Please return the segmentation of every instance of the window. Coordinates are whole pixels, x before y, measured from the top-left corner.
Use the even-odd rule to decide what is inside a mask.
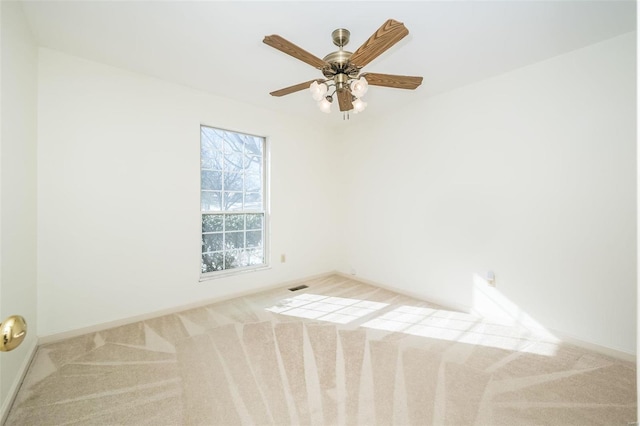
[[[265,194],[266,157],[265,138],[261,137],[201,126],[201,204],[202,240],[201,273],[205,276],[215,276],[230,270],[247,270],[267,266],[266,245],[266,232],[267,222]]]

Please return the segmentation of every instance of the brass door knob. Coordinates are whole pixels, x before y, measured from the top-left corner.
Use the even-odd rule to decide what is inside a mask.
[[[11,351],[20,345],[26,336],[27,326],[25,319],[21,316],[17,315],[13,315],[5,319],[0,325],[1,340],[0,343],[0,351],[5,352]]]

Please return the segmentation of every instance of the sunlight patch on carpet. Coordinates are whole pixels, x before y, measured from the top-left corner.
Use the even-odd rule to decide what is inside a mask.
[[[389,305],[388,304],[357,299],[334,297],[305,293],[294,297],[281,300],[275,305],[266,309],[267,311],[275,313],[303,318],[319,320],[342,324],[346,324],[375,312]]]
[[[549,333],[542,329],[530,329],[502,323],[498,321],[488,321],[476,315],[459,312],[410,306],[401,306],[395,309],[364,323],[362,327],[388,331],[399,332],[422,337],[497,348],[513,351],[528,352],[552,357],[556,352],[558,340],[550,339]]]

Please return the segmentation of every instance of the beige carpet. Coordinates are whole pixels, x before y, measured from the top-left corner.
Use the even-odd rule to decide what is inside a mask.
[[[434,305],[337,276],[306,282],[309,288],[292,293],[283,288],[83,336],[40,347],[7,420],[7,425],[127,424],[132,425],[341,424],[378,425],[625,425],[636,420],[636,398],[635,365],[557,342],[545,332],[487,321],[466,314],[443,310]]]

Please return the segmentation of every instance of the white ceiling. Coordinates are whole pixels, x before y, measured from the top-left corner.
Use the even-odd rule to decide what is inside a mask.
[[[111,65],[142,73],[225,97],[290,114],[331,122],[342,119],[336,108],[330,116],[320,113],[307,91],[303,91],[280,98],[271,97],[268,92],[321,76],[319,71],[262,43],[264,35],[278,34],[321,58],[335,49],[330,36],[334,29],[342,27],[351,30],[351,41],[346,50],[355,51],[388,17],[404,22],[410,35],[365,67],[364,71],[424,76],[423,85],[414,91],[372,87],[364,98],[370,103],[365,114],[375,117],[422,97],[431,96],[635,30],[635,1],[522,1],[344,2],[280,2],[86,1],[26,1],[23,7],[39,45]]]

